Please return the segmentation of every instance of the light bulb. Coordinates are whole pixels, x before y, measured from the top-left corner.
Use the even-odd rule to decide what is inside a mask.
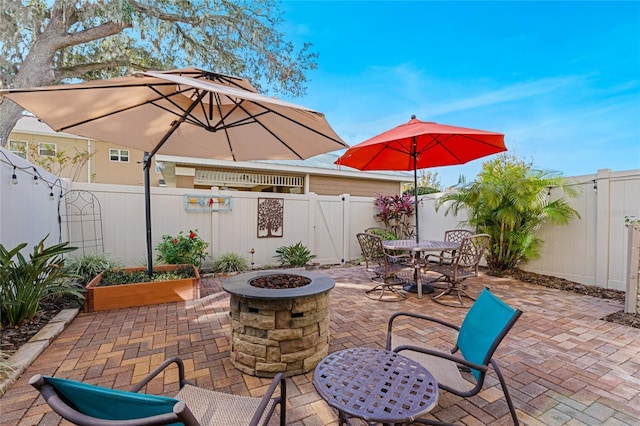
[[[11,178],[11,182],[13,185],[17,185],[18,181],[16,173],[16,166],[13,166],[13,173]]]
[[[34,185],[38,185],[39,183],[39,181],[36,168],[34,166],[33,171],[34,169],[33,183]]]
[[[52,187],[50,187],[50,191],[49,198],[50,200],[54,200],[54,196]]]

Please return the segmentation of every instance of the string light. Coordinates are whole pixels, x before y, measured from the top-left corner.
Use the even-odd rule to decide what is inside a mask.
[[[598,187],[597,189],[597,182],[594,178],[593,183],[593,190],[596,191],[597,191]]]
[[[60,178],[57,178],[52,182],[43,177],[35,166],[27,166],[21,167],[16,164],[14,164],[4,151],[0,149],[0,157],[3,157],[0,162],[9,165],[12,169],[11,179],[10,181],[12,185],[18,185],[19,182],[17,174],[18,169],[28,174],[32,174],[32,185],[39,185],[41,181],[47,186],[49,187],[49,200],[55,200],[54,188],[58,186],[61,190],[63,189]],[[62,191],[60,193],[60,198],[63,198]]]

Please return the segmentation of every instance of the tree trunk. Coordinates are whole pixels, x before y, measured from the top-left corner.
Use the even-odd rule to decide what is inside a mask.
[[[64,44],[62,41],[65,36],[64,28],[59,25],[55,25],[55,17],[53,16],[42,34],[38,35],[27,56],[21,65],[15,78],[13,84],[13,88],[20,88],[42,86],[52,84],[55,80],[55,76],[53,68],[54,58],[55,53],[60,46]],[[2,146],[6,145],[11,131],[21,116],[24,108],[5,98],[0,103],[0,142]]]

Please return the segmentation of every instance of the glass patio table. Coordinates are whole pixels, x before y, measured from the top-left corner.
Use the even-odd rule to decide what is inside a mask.
[[[420,273],[421,262],[420,261],[422,252],[435,251],[446,251],[455,250],[460,247],[460,243],[448,241],[434,240],[423,240],[417,241],[414,239],[408,239],[404,240],[383,240],[383,248],[391,250],[410,251],[413,255],[414,271],[413,281],[404,285],[403,290],[410,292],[417,293],[420,300],[422,297],[423,293],[433,293],[434,288],[427,282],[421,284]]]

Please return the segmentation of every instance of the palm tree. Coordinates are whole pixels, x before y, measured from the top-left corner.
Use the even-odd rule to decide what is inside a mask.
[[[468,224],[479,233],[488,233],[491,238],[486,260],[491,274],[516,268],[520,262],[539,257],[539,251],[543,241],[535,236],[535,232],[546,221],[556,224],[567,224],[571,219],[580,217],[579,213],[569,205],[564,198],[549,200],[550,188],[559,188],[566,196],[576,197],[575,189],[566,185],[565,180],[559,173],[534,169],[532,164],[516,159],[513,155],[502,154],[491,160],[485,162],[475,181],[468,183],[461,177],[456,190],[440,197],[436,209],[446,205],[445,215],[451,212],[455,215],[462,209],[467,210],[469,214]]]

